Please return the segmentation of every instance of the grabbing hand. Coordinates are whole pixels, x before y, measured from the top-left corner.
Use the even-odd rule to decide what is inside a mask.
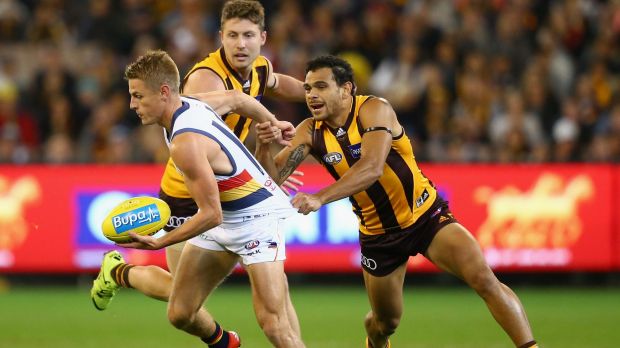
[[[304,183],[295,177],[300,177],[304,175],[303,171],[298,171],[296,170],[282,183],[281,187],[286,194],[290,196],[291,192],[298,192],[300,185],[301,187]]]
[[[278,122],[274,125],[278,127],[281,131],[282,140],[288,142],[292,141],[296,133],[296,130],[293,124],[287,121],[277,121]],[[285,145],[290,145],[290,143],[286,144],[280,144]]]
[[[322,203],[318,196],[301,192],[295,195],[291,202],[293,207],[297,208],[299,213],[306,215],[310,213],[318,210],[322,205]]]
[[[148,250],[157,250],[163,248],[158,244],[160,244],[157,238],[151,236],[147,236],[139,235],[132,232],[128,232],[132,239],[132,242],[126,243],[117,243],[117,245],[127,248],[143,249]]]
[[[259,140],[261,144],[269,144],[275,141],[279,144],[285,146],[290,146],[291,144],[290,140],[294,137],[295,133],[295,129],[293,125],[289,122],[285,121],[276,121],[278,122],[274,125],[270,122],[257,123],[256,128],[256,135]]]

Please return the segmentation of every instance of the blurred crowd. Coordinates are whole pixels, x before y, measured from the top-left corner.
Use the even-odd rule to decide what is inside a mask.
[[[267,43],[261,52],[273,62],[276,71],[303,79],[306,60],[320,54],[331,53],[345,57],[354,67],[359,94],[373,94],[390,100],[411,138],[419,161],[437,162],[620,162],[620,1],[571,0],[561,1],[513,0],[331,0],[327,1],[271,0],[262,2],[266,10]],[[128,107],[127,84],[122,78],[125,65],[149,49],[163,48],[173,56],[183,75],[192,65],[219,46],[219,13],[223,0],[0,0],[0,163],[108,163],[161,162],[168,158],[159,127],[140,127],[138,118]],[[266,103],[279,118],[296,123],[309,115],[303,104]]]

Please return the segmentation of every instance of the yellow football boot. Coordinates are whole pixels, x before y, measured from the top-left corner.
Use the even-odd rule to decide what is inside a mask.
[[[121,254],[117,251],[113,250],[105,253],[98,276],[93,282],[93,285],[90,292],[92,301],[96,309],[101,310],[105,310],[116,293],[119,290],[120,286],[116,283],[111,274],[111,270],[118,265],[125,262]]]

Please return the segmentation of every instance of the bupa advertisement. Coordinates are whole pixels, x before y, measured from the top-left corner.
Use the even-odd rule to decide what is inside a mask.
[[[620,210],[620,166],[606,165],[453,165],[421,164],[422,170],[435,184],[441,195],[448,201],[455,216],[477,239],[489,264],[497,271],[620,271],[620,228],[614,214]],[[101,221],[120,201],[137,196],[157,196],[163,165],[143,165],[109,166],[84,165],[80,166],[0,166],[0,271],[7,273],[70,273],[91,272],[98,269],[103,253],[113,248],[122,252],[129,263],[165,265],[164,252],[127,249],[116,246],[101,234]],[[348,201],[344,199],[328,204],[313,214],[296,216],[285,228],[287,247],[287,272],[356,272],[360,270],[361,257],[358,245],[358,222]],[[307,164],[300,168],[304,173],[302,191],[315,192],[333,182],[325,170],[317,164]],[[435,267],[419,255],[409,259],[409,271],[436,271]],[[175,227],[184,221],[169,221]]]

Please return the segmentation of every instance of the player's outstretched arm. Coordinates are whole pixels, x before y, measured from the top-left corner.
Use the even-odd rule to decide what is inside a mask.
[[[290,146],[283,148],[274,158],[270,151],[268,137],[270,131],[269,124],[264,123],[256,125],[257,137],[256,151],[255,156],[279,186],[292,174],[302,161],[306,158],[310,151],[311,143],[312,119],[306,119],[297,126],[295,135],[292,140]]]
[[[275,136],[269,140],[276,141],[280,144],[286,146],[290,145],[290,141],[294,135],[295,131],[295,127],[288,121],[280,121],[264,106],[254,98],[246,94],[236,90],[224,90],[205,93],[198,93],[190,95],[206,103],[219,115],[224,115],[232,112],[242,114],[255,121],[260,123],[269,122],[273,128],[272,132],[279,131],[271,135]]]
[[[383,173],[385,163],[390,150],[393,135],[391,131],[400,132],[402,128],[398,122],[394,111],[387,101],[381,98],[375,98],[367,101],[362,105],[359,115],[362,126],[370,131],[364,133],[361,144],[361,158],[333,184],[317,192],[316,197],[324,204],[347,197],[364,190],[377,180]]]

